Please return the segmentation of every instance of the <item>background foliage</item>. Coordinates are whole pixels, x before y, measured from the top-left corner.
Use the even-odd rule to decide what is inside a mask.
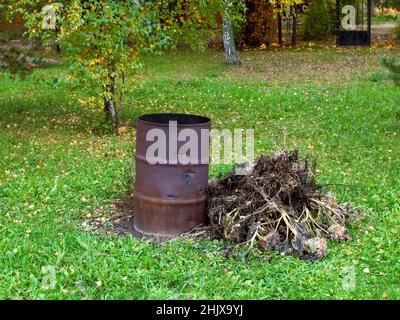
[[[332,35],[335,34],[335,8],[334,3],[330,0],[313,0],[310,4],[306,13],[304,24],[303,33],[305,40],[320,40]]]
[[[195,49],[203,49],[207,43],[207,39],[214,36],[217,25],[215,17],[217,12],[228,13],[234,20],[240,1],[226,10],[226,3],[222,0],[207,1],[203,0],[177,0],[171,1],[167,0],[145,1],[129,0],[125,1],[117,0],[88,0],[84,1],[74,0],[53,4],[57,17],[55,30],[47,30],[42,28],[42,22],[46,15],[39,9],[48,1],[30,0],[24,0],[12,1],[6,0],[6,4],[10,18],[23,14],[26,27],[31,38],[39,38],[45,41],[53,37],[63,51],[66,58],[70,61],[71,73],[66,79],[75,86],[86,86],[93,89],[93,95],[90,101],[95,101],[97,105],[105,110],[108,118],[112,123],[114,127],[118,127],[118,117],[119,111],[118,100],[124,95],[126,88],[124,81],[124,74],[132,71],[139,66],[140,56],[145,53],[158,54],[163,51],[175,48],[178,43],[184,43]]]

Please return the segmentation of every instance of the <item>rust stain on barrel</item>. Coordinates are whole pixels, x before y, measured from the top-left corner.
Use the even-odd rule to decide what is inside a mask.
[[[208,170],[208,163],[202,163],[201,133],[202,129],[211,129],[211,121],[207,117],[183,114],[151,114],[138,117],[137,122],[136,147],[136,176],[134,228],[142,234],[170,237],[177,236],[190,230],[205,222],[206,217]],[[169,121],[177,121],[177,136],[181,130],[188,128],[192,129],[196,132],[198,139],[198,163],[190,164],[170,163],[171,156],[169,152]],[[146,156],[146,151],[155,141],[146,141],[148,130],[157,129],[164,131],[166,138],[167,164],[150,164]],[[176,141],[177,151],[187,141]],[[209,145],[209,139],[206,140],[207,148]]]

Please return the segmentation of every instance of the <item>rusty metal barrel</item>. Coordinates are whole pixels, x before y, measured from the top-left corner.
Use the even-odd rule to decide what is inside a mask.
[[[137,120],[136,135],[136,176],[135,199],[134,228],[139,232],[146,235],[165,237],[175,237],[205,223],[206,217],[208,172],[209,148],[209,131],[211,127],[211,122],[209,118],[195,115],[161,113],[163,114],[150,114],[139,116]],[[182,163],[179,156],[181,152],[188,152],[187,156],[197,160]],[[185,146],[189,141],[194,148],[187,150]],[[155,148],[155,143],[159,147],[165,146],[165,151]],[[197,136],[197,141],[193,136]]]

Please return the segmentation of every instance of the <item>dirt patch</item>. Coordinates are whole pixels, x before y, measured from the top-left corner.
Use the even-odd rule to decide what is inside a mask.
[[[387,23],[389,24],[376,25],[372,25],[372,29],[371,31],[373,44],[378,46],[393,45],[398,42],[395,32],[396,27],[397,28],[398,24],[394,23]]]
[[[356,80],[367,79],[370,74],[377,71],[381,71],[380,62],[384,53],[390,55],[398,49],[377,49],[362,47],[344,47],[324,49],[311,47],[302,49],[288,49],[282,48],[267,50],[256,50],[241,52],[242,64],[238,66],[230,67],[225,70],[224,76],[230,79],[252,81],[260,83],[272,83],[285,85],[289,82],[327,84],[338,84],[352,83]]]
[[[105,216],[103,210],[97,210],[97,214],[101,217],[92,218],[84,222],[84,226],[89,228],[100,234],[104,234],[106,233],[119,235],[123,236],[130,235],[140,240],[161,243],[172,239],[171,238],[147,235],[145,235],[137,231],[134,227],[134,198],[133,193],[127,197],[114,203],[111,210],[108,213],[108,217]]]

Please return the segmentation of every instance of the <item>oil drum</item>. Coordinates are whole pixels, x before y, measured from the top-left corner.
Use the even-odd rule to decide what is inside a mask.
[[[209,118],[201,116],[185,114],[150,114],[138,116],[136,126],[136,152],[135,156],[136,172],[134,226],[137,231],[143,234],[164,237],[175,237],[205,223],[206,217],[209,151],[211,122]]]

